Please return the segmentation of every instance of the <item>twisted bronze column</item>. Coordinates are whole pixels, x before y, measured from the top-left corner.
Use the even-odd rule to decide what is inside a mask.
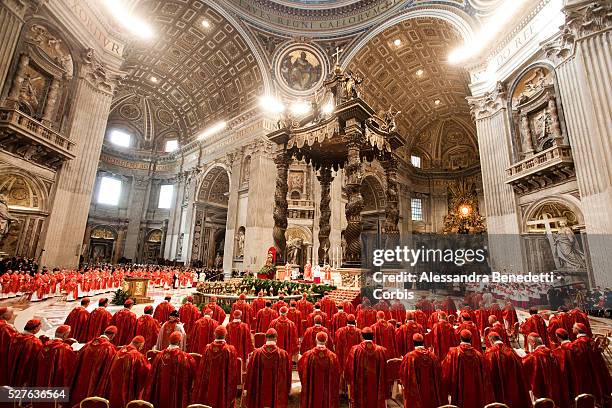
[[[347,226],[345,230],[346,249],[345,250],[344,263],[346,266],[359,267],[361,264],[361,239],[362,225],[361,212],[364,206],[360,190],[362,179],[362,164],[360,158],[360,135],[356,134],[347,141],[348,154],[347,157],[347,163],[344,168],[346,175],[346,180],[347,202],[345,211],[347,222]]]
[[[277,167],[277,174],[275,196],[275,205],[273,213],[274,222],[273,235],[274,242],[277,252],[277,264],[284,264],[286,247],[286,240],[285,233],[288,224],[287,219],[287,215],[288,205],[287,200],[288,184],[287,180],[288,176],[288,170],[290,159],[286,151],[281,151],[274,160]]]
[[[323,265],[329,263],[328,252],[330,245],[329,235],[331,230],[330,223],[331,212],[330,205],[330,186],[333,179],[330,168],[322,168],[319,175],[317,177],[319,181],[321,188],[320,214],[319,223],[319,235],[318,233],[319,242],[318,255],[319,265]]]
[[[385,220],[384,226],[385,234],[385,249],[394,249],[399,243],[399,232],[398,228],[399,214],[398,201],[399,203],[397,177],[397,161],[394,157],[390,157],[383,161],[382,164],[385,171],[387,187],[386,190],[386,197]]]

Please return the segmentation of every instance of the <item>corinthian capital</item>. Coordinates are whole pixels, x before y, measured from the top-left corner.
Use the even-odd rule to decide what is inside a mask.
[[[80,76],[89,82],[95,89],[112,95],[118,82],[123,78],[124,74],[120,72],[113,72],[102,64],[94,50],[90,48],[85,51],[82,56]]]
[[[485,118],[492,115],[504,107],[506,103],[506,91],[504,85],[499,81],[493,91],[487,92],[483,95],[479,97],[468,97],[466,98],[470,107],[471,114],[475,120]]]
[[[608,31],[612,26],[612,3],[608,1],[589,1],[587,2],[579,2],[576,4],[570,4],[563,8],[566,18],[565,27],[569,28],[577,39],[579,39],[600,31]]]

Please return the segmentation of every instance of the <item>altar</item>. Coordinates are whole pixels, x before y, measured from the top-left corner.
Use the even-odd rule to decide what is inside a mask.
[[[144,277],[132,277],[126,276],[124,278],[123,287],[122,289],[130,294],[130,298],[134,299],[137,304],[148,303],[152,303],[153,299],[148,296],[148,287],[149,279]]]

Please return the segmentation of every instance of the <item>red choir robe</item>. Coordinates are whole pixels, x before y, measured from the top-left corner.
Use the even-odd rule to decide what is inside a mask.
[[[470,331],[472,335],[471,339],[471,343],[474,348],[482,353],[482,344],[481,337],[479,328],[471,321],[466,321],[461,323],[455,331],[455,334],[458,340],[460,338],[460,334],[462,330],[466,330]]]
[[[112,317],[110,324],[116,326],[118,330],[112,342],[117,346],[120,346],[129,344],[135,335],[137,326],[137,317],[129,308],[123,308],[115,313]]]
[[[86,343],[87,341],[88,326],[89,312],[85,308],[81,306],[77,306],[70,312],[65,321],[64,324],[71,327],[71,331],[70,331],[72,338],[76,339],[79,343]]]
[[[184,303],[179,309],[179,314],[180,320],[183,324],[185,328],[186,332],[189,332],[194,324],[200,317],[201,315],[199,310],[196,306],[189,302]]]
[[[400,302],[393,302],[390,307],[390,311],[393,319],[397,321],[397,322],[404,323],[406,318],[406,310],[404,305]]]
[[[355,326],[348,325],[336,331],[335,338],[335,348],[342,371],[344,371],[345,366],[348,355],[353,346],[360,344],[363,339],[361,335],[361,330]]]
[[[400,369],[400,379],[403,386],[404,404],[404,408],[437,408],[447,402],[442,387],[442,375],[440,362],[434,353],[423,347],[419,347],[409,352],[404,356]]]
[[[308,314],[307,323],[307,327],[311,327],[314,326],[315,322],[314,321],[316,316],[320,316],[322,320],[322,325],[328,328],[330,328],[331,327],[329,319],[329,317],[326,313],[319,309],[315,309],[309,316]]]
[[[498,303],[492,303],[490,306],[489,311],[489,315],[494,315],[499,322],[503,321],[503,312]],[[488,316],[487,319],[486,325],[488,325]]]
[[[528,318],[525,321],[520,327],[520,333],[524,335],[524,347],[526,351],[528,348],[528,344],[527,339],[529,334],[533,332],[538,334],[541,338],[543,342],[546,347],[550,347],[550,345],[546,328],[546,325],[543,318],[538,314],[532,315]]]
[[[253,313],[253,318],[255,319],[258,313],[261,309],[265,308],[266,299],[262,297],[258,297],[252,301],[251,306]]]
[[[493,402],[493,394],[490,381],[490,374],[488,364],[484,356],[478,351],[473,348],[471,344],[461,343],[459,346],[451,348],[442,363],[442,372],[443,388],[451,397],[451,403],[462,408],[482,408],[487,404]]]
[[[335,301],[328,296],[324,296],[321,300],[320,302],[321,310],[330,318],[335,315],[338,311],[337,305],[336,305]]]
[[[457,310],[456,304],[452,298],[445,298],[441,303],[441,309],[447,313],[447,315],[456,314]]]
[[[374,342],[378,345],[383,347],[386,349],[386,353],[387,359],[389,359],[397,357],[397,352],[395,332],[395,327],[387,321],[383,320],[378,320],[375,324],[371,326],[372,331],[374,335]]]
[[[196,371],[196,362],[193,357],[176,346],[171,346],[156,355],[151,365],[151,370],[144,389],[142,399],[151,402],[155,407],[172,408],[184,408],[190,403],[190,396]]]
[[[300,408],[338,408],[339,404],[339,397],[340,375],[341,371],[338,357],[331,351],[325,347],[317,346],[307,352],[299,359],[297,367],[302,389],[300,396],[301,401]]]
[[[115,355],[110,363],[109,374],[106,385],[106,396],[110,403],[110,408],[124,408],[129,401],[140,399],[143,390],[151,367],[145,356],[134,346],[130,344],[121,348]]]
[[[374,305],[374,309],[377,311],[383,311],[385,315],[385,320],[390,320],[392,317],[390,310],[390,307],[387,301],[383,299],[379,301]]]
[[[248,363],[245,383],[246,397],[246,408],[264,408],[268,407],[281,408],[286,408],[288,404],[288,397],[291,386],[291,365],[289,356],[286,351],[282,350],[274,344],[267,344],[253,351]]]
[[[356,317],[357,326],[361,329],[368,327],[376,323],[377,315],[377,311],[369,306],[365,306],[361,305],[362,306],[359,310]]]
[[[288,304],[283,300],[279,300],[273,304],[272,307],[276,312],[280,314],[280,309],[283,307],[288,307]]]
[[[8,355],[8,359],[0,364],[7,364],[8,373],[6,385],[18,387],[22,387],[26,385],[31,386],[35,380],[34,376],[37,368],[36,364],[38,359],[38,355],[43,346],[42,342],[34,334],[28,333],[19,333],[12,336]]]
[[[216,340],[207,346],[197,367],[191,398],[192,403],[202,404],[217,408],[229,408],[234,407],[237,386],[240,380],[241,370],[236,349],[224,341]]]
[[[568,322],[569,328],[565,327],[569,334],[570,334],[570,338],[575,339],[572,328],[575,323],[582,323],[586,326],[587,330],[588,337],[592,338],[593,336],[591,329],[589,320],[588,315],[578,309],[572,309],[566,314]]]
[[[427,322],[427,328],[431,330],[434,326],[439,320],[440,314],[444,312],[440,310],[436,310],[429,315]]]
[[[413,335],[417,333],[424,335],[424,331],[423,327],[414,320],[410,320],[398,328],[395,332],[397,352],[399,356],[404,356],[408,353],[414,350]]]
[[[563,322],[558,315],[554,315],[549,318],[547,329],[547,333],[550,343],[551,349],[554,349],[558,347],[557,339],[555,333],[556,330],[560,328],[564,328]]]
[[[336,331],[343,327],[347,326],[348,315],[343,309],[335,314],[334,314],[331,321],[331,331],[332,335],[335,335]]]
[[[609,396],[612,391],[612,379],[606,363],[602,354],[596,347],[590,338],[585,335],[579,335],[576,340],[572,343],[572,350],[574,353],[575,360],[580,362],[581,364],[579,373],[585,373],[579,377],[578,385],[578,394],[583,393],[590,393],[594,395],[598,401],[602,401],[605,396]]]
[[[187,351],[202,354],[205,350],[207,345],[213,342],[215,338],[214,333],[215,329],[220,325],[211,317],[206,317],[206,316],[199,319],[192,328],[187,337]]]
[[[168,301],[164,301],[155,307],[154,311],[153,316],[161,325],[168,320],[171,312],[175,310],[174,306]]]
[[[17,330],[10,324],[4,320],[0,320],[0,361],[7,362],[9,358],[9,349],[12,337],[18,334]],[[8,372],[9,368],[8,364],[0,364],[0,385],[4,385],[8,384]]]
[[[297,354],[299,350],[298,349],[299,337],[297,329],[294,323],[285,316],[281,315],[276,319],[271,322],[269,328],[274,328],[277,332],[277,341],[276,339],[277,346],[284,350],[289,354],[290,358]]]
[[[473,321],[476,325],[480,333],[484,333],[484,329],[488,326],[488,319],[491,314],[490,310],[487,308],[482,307],[478,309],[474,312],[475,316],[475,320],[472,316]]]
[[[98,307],[91,312],[89,316],[87,328],[86,340],[87,342],[92,340],[103,334],[105,329],[111,324],[112,314],[104,307]]]
[[[344,372],[344,377],[347,382],[349,389],[349,397],[352,408],[386,408],[387,383],[386,372],[386,358],[384,348],[375,344],[371,341],[363,341],[351,349],[348,355]]]
[[[344,312],[348,313],[347,314],[347,315],[354,314],[356,313],[355,308],[355,307],[351,301],[346,300],[341,302]]]
[[[271,308],[265,307],[257,312],[255,331],[257,333],[265,333],[269,327],[269,325],[272,321],[278,317],[278,313]]]
[[[514,350],[500,341],[494,344],[486,350],[485,357],[489,364],[491,375],[491,382],[495,397],[494,401],[506,404],[510,407],[516,407],[529,406],[531,401],[528,388],[522,373],[522,360]]]
[[[66,343],[61,339],[54,339],[46,342],[37,357],[35,386],[40,387],[70,387],[72,382],[77,360],[77,355],[70,345]]]
[[[232,345],[236,350],[238,357],[242,359],[243,364],[246,364],[248,356],[254,349],[253,341],[248,324],[245,323],[239,320],[234,320],[226,325],[227,333],[226,340],[228,344]]]
[[[436,355],[440,360],[444,360],[450,348],[458,345],[458,341],[454,329],[452,325],[446,321],[440,321],[435,324],[432,331],[433,343],[433,350]]]
[[[517,313],[513,306],[509,305],[507,305],[503,308],[502,313],[503,321],[508,328],[508,329],[512,331],[515,323],[519,321]]]
[[[418,309],[413,311],[414,316],[414,320],[424,328],[422,329],[426,329],[427,325],[427,315],[422,310]]]
[[[104,395],[104,391],[105,379],[109,376],[110,363],[116,352],[116,348],[106,336],[102,335],[86,344],[79,352],[77,356],[77,362],[70,394],[71,406],[78,404],[86,397]]]
[[[242,322],[246,323],[247,325],[251,326],[254,316],[253,308],[246,301],[242,300],[237,300],[232,306],[231,312],[230,316],[233,316],[236,310],[240,310],[242,314],[241,317]]]
[[[298,331],[298,337],[302,337],[305,330],[304,323],[303,325],[302,319],[302,315],[300,311],[295,307],[290,307],[287,313],[287,317],[295,324]]]
[[[556,349],[552,350],[553,355],[558,361],[562,376],[568,380],[568,390],[570,401],[580,394],[581,385],[581,381],[584,377],[580,375],[576,375],[576,373],[583,373],[589,371],[586,366],[588,362],[584,360],[577,360],[573,348],[573,343],[568,340],[561,343]]]
[[[170,343],[170,337],[175,331],[179,331],[183,334],[180,345],[181,350],[186,349],[185,345],[186,341],[186,336],[183,325],[179,320],[171,319],[163,324],[162,324],[155,348],[157,350],[165,350]],[[200,350],[203,351],[203,348]]]
[[[491,345],[488,338],[488,334],[490,331],[494,331],[498,333],[502,339],[503,343],[508,346],[511,346],[507,333],[504,326],[498,321],[494,323],[492,327],[487,327],[485,330],[485,348],[489,348]]]
[[[144,355],[148,351],[153,349],[156,344],[161,326],[159,322],[150,315],[146,314],[141,316],[137,319],[136,336],[140,335],[144,337],[145,343],[141,351]]]
[[[536,399],[541,398],[549,398],[555,401],[556,405],[561,408],[566,408],[570,407],[568,399],[569,394],[567,384],[567,379],[562,377],[559,363],[553,355],[550,349],[544,346],[540,346],[535,350],[524,357],[522,361],[523,365],[523,374],[528,386],[533,393]]]
[[[223,324],[226,317],[226,314],[222,308],[215,302],[210,302],[209,304],[205,306],[203,310],[209,309],[213,312],[211,317],[215,320],[221,325]]]
[[[296,308],[300,311],[303,319],[307,319],[307,318],[314,310],[314,305],[309,301],[303,298],[298,301],[297,300],[297,304]]]
[[[316,336],[318,332],[322,331],[326,333],[328,337],[327,339],[326,346],[329,349],[333,351],[334,347],[333,339],[328,328],[319,325],[315,325],[308,328],[305,332],[302,341],[300,345],[300,354],[304,354],[316,346]]]

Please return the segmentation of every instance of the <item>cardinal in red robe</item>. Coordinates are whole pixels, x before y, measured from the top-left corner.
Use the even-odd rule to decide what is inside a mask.
[[[226,314],[222,308],[217,303],[217,298],[214,296],[212,296],[210,302],[204,307],[211,310],[212,312],[212,318],[217,321],[220,325],[223,324],[226,317]]]
[[[46,342],[37,357],[35,386],[40,387],[70,387],[72,382],[74,372],[77,360],[77,355],[70,345],[66,341],[70,335],[70,326],[66,325],[61,325],[55,331],[55,338]]]
[[[258,311],[256,316],[256,320],[255,333],[265,333],[269,327],[269,325],[272,321],[278,317],[277,312],[271,308],[271,301],[266,301],[264,308]]]
[[[332,336],[334,336],[337,330],[346,325],[348,314],[343,310],[343,306],[339,304],[338,308],[338,312],[332,316],[331,323],[331,332]]]
[[[371,328],[374,335],[374,341],[376,344],[385,348],[387,359],[389,359],[397,357],[395,331],[395,327],[385,320],[385,311],[377,311],[377,321]]]
[[[305,326],[302,321],[302,316],[301,312],[297,308],[297,302],[292,299],[287,315],[287,317],[295,324],[298,331],[298,337],[302,337],[305,330]]]
[[[317,316],[321,317],[322,321],[322,325],[329,329],[331,326],[330,322],[329,317],[326,313],[321,310],[321,306],[319,302],[317,302],[314,307],[314,311],[309,315],[308,314],[307,323],[307,327],[312,327],[314,324],[314,320],[316,316]]]
[[[98,303],[100,305],[90,313],[88,321],[87,332],[86,337],[86,341],[90,341],[102,334],[106,328],[111,324],[112,315],[106,308],[108,304],[108,298],[101,298]]]
[[[136,336],[141,336],[146,340],[140,351],[144,354],[153,349],[156,344],[161,326],[159,322],[152,317],[153,311],[153,307],[149,305],[145,307],[144,314],[137,319]]]
[[[80,343],[87,343],[89,312],[86,310],[90,303],[90,299],[86,297],[81,300],[80,305],[75,308],[70,312],[65,321],[64,324],[70,326],[71,328],[72,337],[76,339]]]
[[[593,334],[590,325],[589,319],[587,315],[578,309],[571,309],[567,314],[571,327],[566,329],[570,335],[570,338],[574,339],[576,338],[573,332],[573,325],[576,323],[581,323],[585,325],[586,329],[586,333],[589,338],[593,338]]]
[[[120,346],[129,344],[135,335],[137,326],[137,317],[131,310],[134,303],[130,298],[124,302],[124,308],[118,311],[112,316],[111,325],[116,326],[118,330],[117,334],[113,339],[113,344]]]
[[[404,356],[400,369],[400,379],[403,386],[404,404],[404,408],[437,408],[447,402],[442,387],[442,375],[440,362],[434,353],[424,347],[424,336],[420,333],[415,333],[411,339],[411,343],[414,344],[414,349],[409,352]]]
[[[329,331],[323,324],[323,320],[321,316],[316,316],[314,319],[314,326],[308,328],[305,332],[302,341],[300,345],[300,352],[302,355],[311,349],[315,347],[316,343],[316,334],[322,331],[326,333],[328,337],[326,345],[328,349],[333,350],[334,344]]]
[[[472,334],[471,339],[471,343],[474,348],[478,351],[482,351],[482,344],[480,334],[481,333],[479,329],[476,325],[471,319],[471,316],[467,313],[462,313],[461,318],[462,322],[455,331],[456,336],[458,339],[462,330],[469,330]]]
[[[354,304],[351,302],[353,301],[345,300],[341,302],[342,307],[343,305],[343,310],[348,314],[354,314],[356,313],[356,309]]]
[[[179,314],[180,320],[183,324],[186,332],[188,333],[191,329],[195,322],[199,319],[201,315],[200,311],[193,303],[193,296],[188,296],[185,303],[179,308]]]
[[[235,310],[233,313],[233,320],[226,325],[227,332],[226,341],[235,348],[239,358],[241,358],[243,365],[246,364],[248,356],[254,349],[253,338],[252,338],[248,324],[241,321],[242,314],[240,310]]]
[[[537,333],[542,340],[544,345],[547,347],[550,347],[548,336],[545,323],[543,317],[538,314],[538,310],[535,308],[529,308],[530,317],[520,326],[520,332],[525,336],[524,345],[525,350],[529,349],[528,348],[528,342],[527,338],[530,333]]]
[[[275,329],[277,333],[277,346],[286,351],[291,359],[300,350],[298,349],[299,337],[296,325],[287,317],[288,308],[286,306],[282,306],[280,310],[280,316],[271,322],[269,327]]]
[[[442,312],[440,315],[439,320],[434,326],[432,332],[434,352],[438,358],[442,361],[446,356],[451,347],[455,347],[457,344],[457,337],[453,327],[447,320],[446,313]]]
[[[194,403],[202,404],[217,408],[230,408],[234,407],[237,386],[240,380],[241,370],[236,349],[227,343],[225,339],[227,332],[224,326],[218,326],[214,332],[215,340],[207,346],[198,365],[196,370],[197,374],[194,382],[191,400]]]
[[[153,316],[161,325],[168,320],[171,312],[175,310],[175,308],[170,302],[171,300],[171,296],[165,296],[164,301],[156,306]]]
[[[351,349],[347,358],[346,365],[344,371],[344,376],[349,388],[349,397],[352,408],[386,408],[387,383],[386,372],[386,357],[384,348],[373,343],[373,333],[370,327],[367,327],[362,330],[363,341]]]
[[[581,362],[583,369],[578,372],[582,374],[578,383],[578,394],[583,393],[590,393],[594,395],[597,401],[602,402],[612,391],[612,379],[606,363],[601,351],[595,345],[587,333],[589,329],[584,323],[575,323],[573,328],[576,339],[572,344],[575,360]]]
[[[491,345],[485,352],[485,357],[489,364],[491,372],[491,383],[493,387],[494,395],[494,401],[506,404],[510,407],[530,406],[530,397],[527,385],[523,376],[522,369],[522,360],[514,350],[503,342],[501,335],[494,331],[488,333],[488,339]]]
[[[250,327],[254,318],[254,314],[253,309],[246,301],[246,293],[241,293],[238,300],[232,305],[231,314],[233,317],[235,310],[240,310],[241,314],[241,318],[242,322],[247,324]]]
[[[556,341],[557,339],[555,334],[556,330],[560,328],[564,328],[563,321],[559,315],[551,314],[548,320],[548,324],[546,329],[547,331],[547,335],[550,344],[550,348],[554,350],[559,345]]]
[[[194,358],[186,352],[181,350],[181,344],[184,343],[182,332],[174,332],[169,337],[169,343],[168,347],[156,355],[151,365],[151,370],[144,389],[142,399],[151,402],[155,407],[172,408],[184,408],[190,403],[190,396],[196,371],[196,362]]]
[[[321,310],[330,318],[338,312],[338,308],[335,302],[332,298],[330,298],[327,292],[326,292],[322,299],[320,300]]]
[[[30,386],[34,383],[37,363],[38,355],[43,346],[41,340],[36,337],[41,328],[41,321],[37,319],[32,319],[27,322],[24,329],[24,333],[12,336],[9,348],[8,359],[1,364],[7,364],[8,370],[7,385],[18,387]]]
[[[394,299],[390,307],[390,312],[392,316],[392,318],[398,322],[403,323],[406,319],[406,309],[403,303],[398,299]]]
[[[12,324],[8,323],[13,317],[13,311],[7,307],[0,307],[0,361],[8,362],[9,354],[9,349],[12,337],[19,334]],[[0,364],[0,385],[7,384],[7,379],[9,367],[8,364]]]
[[[361,331],[360,329],[356,327],[356,319],[353,314],[349,314],[347,318],[347,326],[339,329],[335,335],[335,348],[342,372],[343,374],[345,368],[348,355],[353,346],[360,344],[362,340]]]
[[[515,324],[519,321],[517,313],[514,307],[511,302],[507,302],[502,310],[502,315],[505,325],[508,329],[512,331]]]
[[[286,408],[288,404],[288,397],[291,386],[291,365],[288,353],[276,346],[276,331],[270,328],[266,333],[266,344],[260,348],[254,350],[248,363],[245,383],[246,397],[246,408],[264,408],[268,407],[281,408]]]
[[[377,311],[371,307],[369,298],[365,297],[361,304],[358,308],[357,315],[357,326],[362,329],[370,326],[376,322]]]
[[[311,302],[307,300],[307,294],[303,293],[301,298],[297,303],[297,308],[300,312],[302,316],[303,319],[307,319],[307,318],[314,310],[314,306]],[[304,330],[306,329],[304,326]]]
[[[121,348],[115,355],[110,363],[109,374],[106,385],[106,395],[110,403],[110,408],[124,408],[129,402],[140,398],[150,371],[151,366],[141,351],[145,343],[144,337],[140,336],[135,336],[129,344]]]
[[[442,363],[442,374],[443,386],[445,393],[449,393],[451,397],[451,403],[463,408],[481,408],[493,401],[493,396],[490,379],[490,373],[487,361],[481,353],[472,347],[471,342],[472,333],[468,330],[463,330],[460,334],[460,338],[461,342],[459,346],[451,348]]]
[[[283,294],[279,294],[278,299],[272,306],[272,310],[273,309],[278,313],[280,313],[280,309],[283,307],[287,307],[288,306],[284,299],[285,299]]]
[[[337,408],[339,404],[340,368],[338,357],[333,352],[326,348],[327,336],[326,332],[319,332],[316,337],[317,346],[301,356],[297,366],[301,384],[301,408]]]
[[[414,312],[406,312],[406,322],[397,329],[395,333],[397,351],[399,356],[403,356],[410,352],[414,350],[413,338],[414,334],[419,333],[424,335],[424,330],[422,326],[414,320]]]
[[[573,401],[575,397],[579,395],[582,388],[581,383],[583,376],[575,374],[577,373],[583,373],[588,371],[587,364],[589,363],[584,359],[576,359],[576,354],[573,348],[573,344],[570,339],[569,333],[563,328],[558,328],[555,333],[556,339],[558,346],[556,349],[552,350],[553,355],[558,361],[562,377],[567,378],[568,386],[569,401]]]
[[[219,324],[212,318],[212,312],[209,308],[204,311],[204,316],[197,321],[187,336],[187,351],[191,353],[196,353],[201,354],[204,352],[207,345],[214,341],[214,331]]]
[[[177,310],[175,310],[170,313],[168,320],[161,326],[159,334],[155,348],[157,350],[165,350],[170,343],[170,336],[175,332],[179,332],[181,335],[181,342],[179,345],[182,351],[186,349],[185,338],[186,335],[183,324],[180,321],[179,315]]]
[[[416,309],[423,311],[427,318],[435,311],[435,308],[431,300],[427,299],[427,295],[422,295],[420,300],[415,305]],[[421,324],[425,327],[425,323],[419,322]]]
[[[568,379],[562,377],[561,370],[558,362],[549,348],[545,346],[540,336],[535,332],[529,334],[527,338],[530,352],[523,359],[523,373],[528,386],[532,392],[536,399],[543,398],[549,398],[555,401],[556,405],[561,408],[566,408],[570,407],[568,385]]]
[[[264,308],[266,304],[266,300],[263,297],[264,294],[263,291],[260,291],[257,298],[252,301],[251,306],[251,307],[253,311],[253,319],[256,319],[256,317],[259,311],[260,310]]]
[[[70,395],[71,406],[78,404],[86,397],[104,395],[104,388],[105,382],[108,377],[110,368],[110,363],[116,352],[116,348],[111,342],[113,338],[117,333],[117,328],[114,326],[109,326],[104,332],[104,334],[86,344],[79,352],[77,356],[77,363],[74,374]]]

